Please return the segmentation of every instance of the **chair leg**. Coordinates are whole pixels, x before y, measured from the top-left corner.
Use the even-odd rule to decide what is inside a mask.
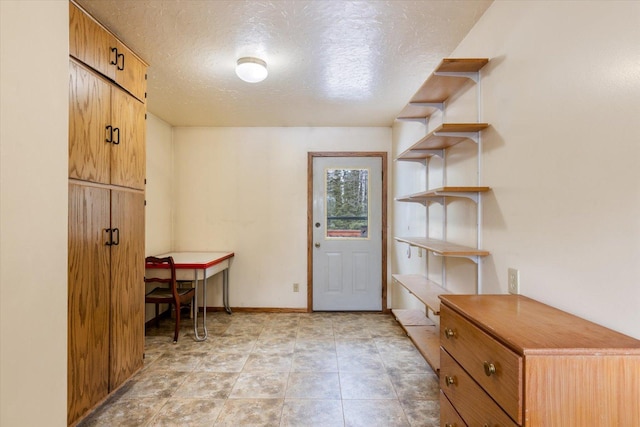
[[[156,328],[159,328],[159,304],[155,304],[155,322]]]
[[[177,343],[179,334],[180,314],[180,304],[179,301],[176,305],[176,319],[174,337],[174,343]]]

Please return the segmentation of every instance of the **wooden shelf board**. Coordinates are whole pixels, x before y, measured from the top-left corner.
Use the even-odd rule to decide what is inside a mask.
[[[443,133],[453,133],[457,134],[466,133],[475,133],[487,128],[489,125],[486,123],[447,123],[440,126],[428,134],[412,146],[409,150],[427,150],[444,149],[458,144],[469,139],[471,135],[440,135]]]
[[[489,123],[445,123],[440,126],[415,143],[408,149],[397,156],[396,160],[410,160],[425,159],[434,156],[433,150],[442,150],[458,144],[466,140],[470,139],[472,133],[478,132],[488,127]],[[442,135],[446,133],[450,135]]]
[[[443,256],[488,256],[491,252],[484,250],[475,248],[456,244],[439,240],[420,237],[395,237],[396,241],[402,242],[434,252]]]
[[[432,311],[437,316],[440,312],[440,302],[439,295],[450,293],[440,285],[418,274],[394,274],[392,276],[399,284],[405,288]]]
[[[432,368],[436,374],[439,374],[440,366],[440,351],[439,326],[408,326],[403,327],[418,350]]]
[[[444,58],[434,71],[437,72],[477,72],[485,66],[489,62],[489,58]]]
[[[399,155],[394,159],[400,161],[405,160],[418,161],[422,161],[437,154],[432,150],[419,150],[410,148]]]
[[[419,310],[411,309],[392,309],[392,312],[398,322],[403,326],[435,326],[435,323],[425,315],[425,313]]]
[[[469,186],[467,187],[442,187],[408,195],[397,198],[396,200],[406,202],[422,202],[431,198],[442,197],[456,197],[456,192],[461,196],[467,193],[478,193],[490,191],[490,187],[475,187]],[[447,194],[449,193],[455,193],[453,194]]]
[[[441,104],[448,100],[452,95],[460,90],[463,86],[472,82],[468,77],[462,76],[455,76],[439,75],[435,73],[469,73],[478,72],[482,67],[488,63],[488,58],[445,58],[441,62],[414,95],[398,116],[399,119],[415,119],[428,117],[435,112],[438,108],[434,106],[414,105],[420,103]]]

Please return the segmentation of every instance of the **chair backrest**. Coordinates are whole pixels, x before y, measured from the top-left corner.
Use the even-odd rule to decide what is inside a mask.
[[[167,276],[161,275],[164,277],[147,277],[146,272],[144,279],[145,283],[164,283],[169,284],[170,289],[171,289],[175,299],[178,299],[177,288],[176,273],[174,260],[171,256],[160,258],[151,256],[145,257],[146,270],[155,269],[156,271],[169,270]]]

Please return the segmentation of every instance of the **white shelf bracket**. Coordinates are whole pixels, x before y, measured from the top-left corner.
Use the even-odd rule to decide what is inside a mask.
[[[410,107],[411,106],[422,107],[428,107],[435,108],[439,110],[444,110],[444,103],[442,102],[437,103],[429,102],[409,102]]]
[[[471,140],[477,144],[479,136],[479,132],[434,132],[434,136],[455,137],[466,138]]]
[[[424,206],[426,206],[428,201],[424,199],[412,197],[407,197],[409,198],[401,199],[396,199],[396,201],[401,202],[405,202],[418,203]]]
[[[465,256],[462,255],[457,257],[464,258],[468,259],[476,264],[478,264],[480,259],[480,257],[476,255],[472,255],[466,256]]]
[[[425,125],[425,127],[427,123],[427,119],[425,116],[424,118],[420,117],[399,117],[395,119],[399,121],[412,122],[419,122]]]
[[[455,258],[464,258],[468,259],[477,264],[479,263],[480,257],[476,255],[446,255],[446,256],[436,252],[432,252],[434,256],[444,257]]]
[[[445,201],[445,195],[441,193],[438,193],[435,197],[431,197],[427,200],[430,202],[437,203],[441,205],[444,205]]]
[[[436,194],[439,196],[447,197],[451,197],[466,198],[471,200],[476,203],[478,203],[479,197],[478,193],[474,192],[437,192]]]
[[[444,159],[445,154],[445,150],[443,149],[439,149],[441,150],[420,150],[421,152],[424,151],[424,152],[440,158],[443,159]]]
[[[434,75],[440,76],[459,77],[468,78],[472,80],[476,83],[479,81],[479,72],[434,72]]]

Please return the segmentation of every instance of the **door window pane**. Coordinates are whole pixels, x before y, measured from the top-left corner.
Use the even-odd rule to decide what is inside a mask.
[[[368,196],[369,190],[369,169],[326,169],[325,192],[326,220],[326,238],[368,238],[369,216]]]

